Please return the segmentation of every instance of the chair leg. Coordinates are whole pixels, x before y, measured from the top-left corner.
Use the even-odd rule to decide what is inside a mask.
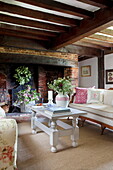
[[[106,127],[103,125],[101,125],[101,134],[102,136]]]

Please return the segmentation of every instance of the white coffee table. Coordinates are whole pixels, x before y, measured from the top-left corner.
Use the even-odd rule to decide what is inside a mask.
[[[32,107],[32,109],[34,113],[32,114],[31,123],[32,133],[36,134],[37,132],[37,128],[38,128],[42,131],[43,131],[49,135],[50,137],[51,152],[57,152],[57,148],[58,142],[59,137],[64,136],[71,136],[72,144],[73,148],[74,147],[78,146],[79,132],[79,127],[77,126],[78,120],[77,118],[82,115],[86,114],[86,112],[85,111],[81,111],[77,109],[75,109],[69,108],[71,109],[71,113],[54,114],[54,115],[45,114],[44,109],[44,107]],[[67,117],[71,117],[70,116],[73,118],[72,121],[72,126],[68,124],[63,122],[61,118]],[[59,130],[57,129],[57,125],[63,128],[63,130]],[[45,121],[48,122],[49,127],[44,124]]]

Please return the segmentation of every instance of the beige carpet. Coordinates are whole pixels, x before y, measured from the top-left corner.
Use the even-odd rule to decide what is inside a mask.
[[[59,141],[58,149],[58,153],[51,153],[50,150],[49,140],[49,136],[43,132],[35,135],[31,134],[30,122],[26,122],[24,123],[19,123],[19,130],[18,151],[18,159],[17,163],[18,167],[18,170],[113,170],[113,132],[106,130],[105,131],[104,135],[100,136],[100,130],[98,126],[93,125],[89,123],[85,123],[85,126],[80,128],[80,133],[79,146],[76,148],[71,147],[71,142],[70,137],[61,137]]]

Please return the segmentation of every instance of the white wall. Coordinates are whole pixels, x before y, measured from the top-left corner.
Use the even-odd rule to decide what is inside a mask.
[[[82,87],[89,87],[96,86],[94,87],[98,88],[98,61],[97,57],[93,57],[95,58],[90,58],[90,59],[79,62],[79,86]],[[91,65],[91,76],[89,77],[81,77],[81,66],[86,66],[87,65]]]
[[[105,69],[106,70],[113,69],[113,53],[111,54],[105,55],[104,59]],[[111,87],[113,88],[113,84],[106,84],[106,71],[105,73],[105,88],[107,89]]]

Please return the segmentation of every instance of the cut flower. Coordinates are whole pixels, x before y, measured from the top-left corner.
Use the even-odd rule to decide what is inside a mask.
[[[65,78],[60,78],[56,79],[52,82],[51,83],[47,83],[49,88],[50,89],[51,89],[58,93],[67,94],[71,94],[73,89],[71,82],[72,81],[68,78],[63,77]]]

